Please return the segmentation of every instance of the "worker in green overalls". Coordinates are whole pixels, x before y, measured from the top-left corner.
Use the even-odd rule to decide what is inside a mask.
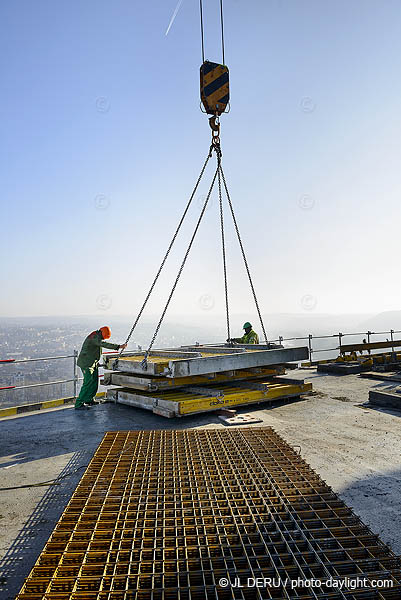
[[[102,348],[117,350],[126,348],[126,344],[119,345],[103,341],[110,338],[111,332],[109,327],[104,326],[88,335],[84,341],[76,364],[81,368],[83,375],[83,383],[79,395],[76,400],[75,405],[75,410],[84,410],[98,403],[95,399],[98,388],[98,368],[99,362],[102,352]]]
[[[227,342],[234,342],[242,344],[259,344],[259,338],[256,332],[252,328],[251,323],[247,322],[242,326],[246,333],[240,338],[233,338],[227,339]]]

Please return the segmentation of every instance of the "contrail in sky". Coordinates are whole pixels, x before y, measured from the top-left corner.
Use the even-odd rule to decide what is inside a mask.
[[[172,26],[180,8],[183,2],[183,0],[179,0],[175,9],[172,16],[166,31],[165,35],[167,36]]]

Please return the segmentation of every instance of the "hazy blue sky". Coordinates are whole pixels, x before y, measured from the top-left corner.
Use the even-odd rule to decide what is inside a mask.
[[[206,116],[199,111],[199,67],[201,62],[198,1],[184,0],[167,35],[166,31],[178,1],[3,0],[0,5],[1,119],[1,316],[135,313],[158,266],[207,153],[210,133]],[[225,0],[226,61],[231,75],[231,113],[222,117],[222,140],[224,164],[263,312],[374,312],[401,308],[400,262],[401,142],[401,2],[381,0]],[[224,311],[217,202],[213,199],[172,304],[170,314],[200,313],[206,308],[215,314]],[[231,226],[228,233],[229,269],[233,312],[255,314]],[[206,191],[207,181],[200,189],[183,236],[148,310],[154,314],[161,309]],[[220,61],[217,0],[205,0],[206,58]]]

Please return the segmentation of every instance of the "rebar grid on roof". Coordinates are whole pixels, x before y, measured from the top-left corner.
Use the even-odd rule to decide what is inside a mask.
[[[18,600],[242,600],[261,599],[394,600],[401,597],[401,573],[399,560],[284,440],[269,427],[227,430],[125,431],[106,433],[83,477],[18,596]],[[350,585],[337,589],[282,586],[247,587],[248,579],[267,578],[278,580],[342,580],[346,579],[390,580],[391,589],[366,588],[352,590]],[[243,588],[221,585],[222,578],[243,583]]]

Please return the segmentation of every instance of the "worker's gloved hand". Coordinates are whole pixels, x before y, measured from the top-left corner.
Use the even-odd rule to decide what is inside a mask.
[[[126,342],[125,344],[120,345],[119,348],[120,350],[124,350],[127,346]]]

